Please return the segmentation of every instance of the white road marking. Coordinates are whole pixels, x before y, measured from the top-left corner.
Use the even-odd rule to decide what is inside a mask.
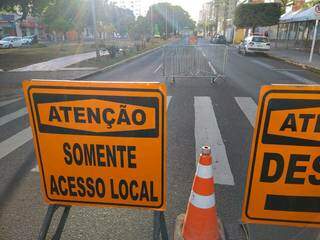
[[[22,108],[17,111],[6,115],[2,117],[0,117],[0,126],[2,126],[7,123],[14,120],[27,114],[28,113],[26,108]]]
[[[162,66],[162,64],[161,64],[156,68],[158,69],[155,69],[154,73],[157,73]]]
[[[317,84],[316,82],[309,80],[303,77],[293,73],[286,71],[278,71],[281,73],[285,75],[290,78],[293,78],[295,80],[305,84]]]
[[[169,107],[172,96],[167,96],[167,110]]]
[[[0,107],[2,107],[10,104],[18,101],[22,99],[20,98],[16,98],[14,99],[7,100],[5,101],[1,101],[0,103]]]
[[[266,63],[262,62],[258,60],[251,60],[251,62],[253,62],[268,69],[272,70],[275,68],[273,66]]]
[[[230,185],[234,185],[234,178],[231,171],[226,152],[226,149],[223,141],[221,135],[210,97],[194,97],[195,117],[195,127],[196,155],[196,159],[198,159],[201,151],[201,146],[207,145],[211,146],[212,150],[213,162],[213,170],[215,179],[215,183],[219,184]]]
[[[217,72],[213,66],[210,60],[208,60],[208,64],[212,72],[213,72],[216,76]],[[205,58],[207,57],[205,53],[202,48],[199,48],[202,54]]]
[[[253,62],[268,69],[279,72],[286,76],[294,79],[295,80],[305,84],[318,84],[315,82],[310,80],[296,74],[292,73],[287,70],[285,70],[277,69],[270,65],[266,63],[262,62],[258,60],[251,60],[251,62]],[[291,70],[289,71],[293,71],[295,70]]]
[[[211,63],[211,61],[208,61],[209,66],[214,74],[217,74],[217,72]]]
[[[279,71],[287,71],[292,72],[290,71],[297,72],[306,72],[306,70],[300,69],[294,69],[280,68],[275,68],[272,70]]]
[[[251,124],[253,128],[255,125],[255,121],[256,115],[257,105],[251,97],[235,97],[235,99],[240,108]]]
[[[32,139],[32,132],[30,127],[28,127],[7,139],[1,142],[0,145],[0,159],[4,158],[6,156],[21,146],[27,142]]]
[[[35,167],[30,170],[32,172],[39,172],[39,168],[37,164]]]

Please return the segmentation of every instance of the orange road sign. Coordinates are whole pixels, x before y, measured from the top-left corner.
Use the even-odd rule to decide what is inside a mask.
[[[243,205],[242,218],[243,222],[299,226],[304,226],[320,227],[320,149],[320,86],[292,85],[274,85],[263,87],[260,92],[256,121],[247,176],[245,195]]]
[[[23,82],[23,87],[33,133],[33,139],[41,177],[42,190],[45,201],[50,204],[75,205],[116,206],[146,208],[162,211],[166,209],[166,160],[167,156],[166,103],[166,89],[164,84],[156,83],[146,83],[58,81],[32,80]]]

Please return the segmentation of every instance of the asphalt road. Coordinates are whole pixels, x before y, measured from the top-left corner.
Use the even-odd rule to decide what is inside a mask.
[[[241,213],[241,207],[254,120],[259,90],[262,85],[285,83],[298,83],[307,84],[320,82],[319,76],[307,71],[264,56],[252,56],[246,57],[239,55],[235,48],[230,48],[225,79],[220,79],[212,86],[209,78],[179,78],[173,87],[168,82],[168,93],[170,101],[168,107],[168,209],[165,214],[170,236],[172,236],[175,218],[179,214],[185,212],[195,171],[196,155],[201,145],[207,143],[212,145],[216,178],[216,201],[218,213],[224,224],[230,239],[244,239],[239,225]],[[30,131],[23,98],[15,95],[0,102],[0,239],[36,239],[46,208],[41,198],[39,179]],[[88,208],[72,207],[62,239],[152,239],[152,211],[112,208]],[[157,51],[107,72],[92,76],[87,80],[108,81],[165,81],[161,74],[161,51]],[[249,229],[251,239],[264,240],[279,239],[283,240],[300,239],[316,239],[318,232],[314,229],[250,224]],[[203,46],[203,51],[207,56],[211,51]],[[54,219],[54,228],[58,219]]]

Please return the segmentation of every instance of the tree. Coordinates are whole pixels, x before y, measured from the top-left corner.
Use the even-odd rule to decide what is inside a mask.
[[[281,6],[281,14],[284,14],[286,10],[287,4],[291,1],[289,0],[280,0]]]
[[[144,40],[150,37],[151,35],[151,28],[150,23],[146,18],[146,17],[139,16],[135,22],[135,23],[130,26],[129,35],[131,39],[136,40]]]
[[[270,26],[278,24],[281,13],[281,8],[280,3],[260,3],[256,4],[250,3],[248,4],[242,4],[237,7],[235,13],[234,23],[236,27],[245,28],[253,28],[254,33],[255,28],[259,26]]]
[[[104,11],[102,12],[98,10],[97,17],[99,19],[103,22],[107,23],[112,23],[113,27],[114,26],[118,33],[122,35],[126,35],[129,31],[129,26],[133,24],[135,22],[135,18],[133,13],[131,10],[127,9],[120,8],[111,3],[111,4],[106,3],[104,7],[100,9]]]
[[[146,17],[151,23],[154,30],[157,25],[161,36],[166,36],[166,25],[168,33],[175,33],[178,29],[182,29],[186,27],[194,29],[196,23],[191,19],[189,14],[183,9],[179,6],[174,6],[169,3],[163,2],[165,3],[160,3],[152,5],[149,9],[147,13]]]
[[[90,12],[90,6],[88,2],[84,0],[56,0],[50,3],[43,13],[42,16],[43,21],[47,27],[47,31],[54,31],[59,34],[63,34],[70,30],[74,30],[78,32],[81,32],[85,26],[91,23],[92,24]]]
[[[310,0],[312,1],[308,1],[303,4],[303,8],[309,8],[314,6],[320,3],[320,0]]]
[[[34,16],[38,15],[41,15],[42,11],[47,7],[50,1],[48,0],[0,0],[0,9],[7,11],[19,13],[22,13],[20,20],[24,20],[29,14]]]

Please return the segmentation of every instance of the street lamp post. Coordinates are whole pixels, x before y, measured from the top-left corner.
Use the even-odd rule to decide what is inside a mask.
[[[91,0],[92,19],[93,23],[94,38],[96,53],[96,58],[99,59],[100,57],[100,52],[98,48],[97,35],[96,17],[96,0]]]
[[[166,6],[166,13],[165,26],[166,36],[166,40],[168,37],[168,6]]]

